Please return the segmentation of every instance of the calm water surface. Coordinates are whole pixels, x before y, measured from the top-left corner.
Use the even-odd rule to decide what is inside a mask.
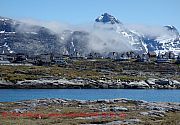
[[[124,98],[139,100],[143,100],[153,102],[151,101],[164,102],[180,102],[180,90],[146,90],[118,89],[0,89],[0,102],[7,102],[23,100],[35,99],[44,98],[62,98],[75,99],[88,100],[105,99]]]

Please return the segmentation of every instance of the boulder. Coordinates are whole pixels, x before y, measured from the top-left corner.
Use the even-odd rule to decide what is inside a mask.
[[[105,124],[106,125],[119,125],[123,124],[123,121],[114,121],[110,122]]]
[[[150,88],[150,86],[144,81],[138,81],[140,82],[136,81],[135,82],[131,82],[127,85],[129,85],[129,87],[134,88]]]
[[[153,86],[151,85],[155,85],[155,83],[156,79],[152,78],[148,78],[150,79],[146,80],[147,84]]]
[[[126,125],[130,125],[128,124],[132,125],[137,124],[141,122],[143,122],[139,119],[127,119],[129,120],[125,120],[124,123]]]
[[[125,107],[120,106],[118,107],[113,107],[109,110],[112,111],[116,112],[119,111],[127,111],[129,110]]]
[[[164,117],[166,112],[164,111],[150,110],[152,111],[144,112],[140,112],[140,114],[144,116],[155,117]]]
[[[9,112],[22,113],[30,111],[34,111],[34,109],[28,108],[20,108],[18,109],[19,108],[12,110]]]

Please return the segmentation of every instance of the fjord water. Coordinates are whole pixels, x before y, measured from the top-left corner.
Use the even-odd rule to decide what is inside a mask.
[[[180,90],[148,90],[128,89],[0,89],[0,102],[8,102],[24,100],[36,99],[45,98],[63,98],[70,99],[87,100],[106,99],[125,98],[136,100],[143,100],[153,102],[180,102]]]

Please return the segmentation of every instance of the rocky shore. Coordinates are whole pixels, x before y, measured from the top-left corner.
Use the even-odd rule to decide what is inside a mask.
[[[2,124],[7,123],[7,124],[12,123],[16,124],[23,123],[27,123],[35,125],[39,124],[40,125],[48,124],[49,125],[54,124],[61,125],[80,125],[78,124],[86,125],[90,124],[113,125],[120,125],[118,124],[127,125],[135,125],[133,124],[142,125],[180,125],[180,103],[150,102],[136,100],[124,99],[112,99],[108,100],[104,99],[98,100],[75,100],[54,98],[52,99],[38,99],[22,101],[14,102],[0,102],[0,120]]]
[[[69,80],[67,79],[62,79],[50,78],[48,79],[30,80],[18,81],[15,83],[3,81],[0,81],[0,88],[31,88],[37,89],[46,88],[51,88],[70,89],[112,89],[180,89],[180,82],[176,80],[161,79],[149,78],[148,80],[136,81],[127,81],[125,82],[116,80],[100,80],[84,79],[78,78]]]
[[[0,88],[58,88],[62,88],[62,89],[66,88],[70,89],[71,88],[75,88],[79,89],[80,88],[87,89],[91,88],[110,89],[180,89],[180,65],[174,64],[167,64],[145,63],[141,63],[130,61],[132,62],[126,62],[107,60],[75,60],[66,65],[62,66],[52,65],[54,66],[0,66]]]

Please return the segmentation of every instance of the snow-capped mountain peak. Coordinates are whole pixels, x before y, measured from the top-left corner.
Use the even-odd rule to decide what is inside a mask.
[[[96,19],[95,21],[98,22],[106,24],[121,24],[121,22],[113,16],[107,13],[105,13],[103,14]]]
[[[166,25],[168,26],[164,26],[167,30],[174,34],[178,36],[179,34],[178,30],[173,26],[171,25]]]
[[[137,32],[132,29],[130,29],[124,25],[117,19],[113,16],[106,13],[105,13],[103,14],[94,21],[96,21],[95,25],[97,22],[101,22],[103,24],[113,24],[107,28],[107,26],[104,26],[106,28],[102,28],[103,26],[103,25],[97,26],[96,24],[96,28],[99,27],[102,29],[105,30],[109,29],[113,30],[120,35],[124,36],[125,38],[129,39],[130,44],[133,46],[135,52],[136,51],[137,51],[141,53],[145,53],[153,51],[157,53],[158,52],[160,51],[165,52],[172,51],[175,53],[179,53],[180,47],[179,40],[180,38],[178,30],[173,26],[172,25],[168,25],[158,29],[157,27],[146,35],[143,34],[143,30],[142,33],[138,31]],[[157,31],[161,31],[161,33],[156,33]],[[147,31],[147,30],[148,29],[144,30]],[[115,24],[117,25],[112,25]],[[163,29],[164,27],[164,31]]]
[[[94,25],[93,30],[89,31],[79,30],[81,31],[65,30],[60,34],[56,34],[49,29],[44,27],[32,25],[25,24],[21,22],[12,19],[0,17],[0,53],[23,53],[38,54],[51,52],[52,53],[61,53],[65,54],[74,55],[80,54],[83,55],[87,54],[92,51],[103,52],[110,52],[115,51],[119,52],[132,50],[139,53],[156,52],[156,53],[163,52],[168,52],[170,51],[179,54],[180,52],[180,36],[178,31],[175,27],[170,25],[162,27],[149,28],[145,27],[136,28],[132,27],[128,27],[127,25],[122,23],[117,19],[113,16],[107,13],[104,13],[96,19]]]

